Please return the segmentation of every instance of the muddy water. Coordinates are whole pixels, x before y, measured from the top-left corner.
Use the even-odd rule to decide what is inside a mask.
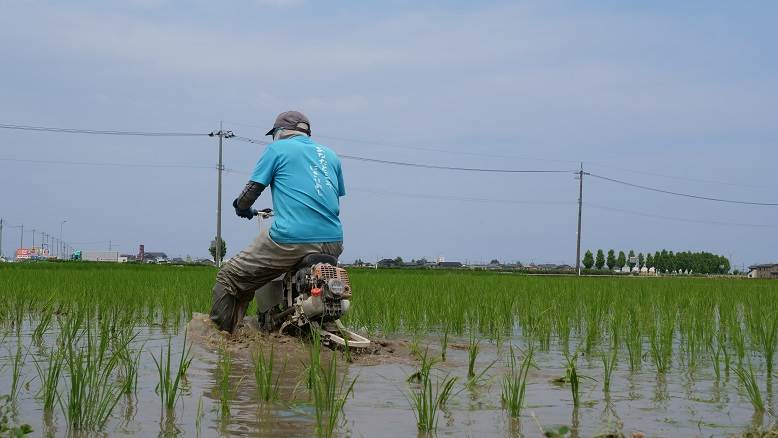
[[[641,372],[630,373],[624,359],[616,367],[608,396],[602,393],[600,360],[581,358],[578,373],[592,378],[582,380],[581,405],[574,409],[569,385],[554,383],[554,379],[564,375],[564,358],[557,352],[537,353],[537,368],[530,372],[526,398],[528,405],[520,421],[511,420],[500,407],[500,380],[505,371],[504,364],[499,362],[486,373],[484,382],[470,389],[463,386],[467,369],[466,340],[452,338],[446,361],[438,366],[440,375],[450,374],[459,378],[452,397],[439,417],[438,435],[462,437],[501,436],[540,436],[539,429],[562,425],[574,426],[582,437],[622,429],[627,436],[634,431],[644,432],[648,436],[727,436],[768,421],[766,415],[756,415],[733,375],[717,383],[712,369],[700,368],[691,373],[676,368],[660,379],[647,363]],[[183,394],[173,415],[163,416],[155,389],[159,377],[150,353],[158,354],[170,335],[155,328],[140,328],[135,347],[143,346],[137,395],[122,397],[104,430],[109,436],[153,435],[296,437],[315,436],[313,409],[307,401],[307,393],[299,384],[307,356],[306,345],[294,338],[262,335],[248,328],[239,336],[226,339],[208,325],[201,315],[194,315],[187,337],[192,344],[193,359]],[[345,405],[345,421],[338,434],[342,436],[365,437],[418,436],[415,419],[406,397],[409,387],[405,378],[415,370],[407,341],[391,339],[368,354],[354,357],[354,363],[341,362],[343,370],[351,378],[357,378],[354,395]],[[41,402],[36,398],[39,385],[33,361],[45,359],[49,346],[54,343],[54,333],[45,337],[42,346],[31,342],[31,330],[24,330],[21,337],[23,348],[30,348],[22,370],[23,386],[13,407],[16,421],[32,424],[36,435],[62,436],[68,432],[65,420],[59,407],[49,419],[43,414]],[[279,370],[285,360],[280,403],[257,404],[250,356],[251,348],[275,342]],[[220,414],[217,384],[219,348],[225,342],[232,354],[233,364],[231,379],[235,392],[228,417]],[[17,346],[15,334],[7,334],[0,344],[0,394],[9,392],[12,358]],[[492,344],[483,341],[476,370],[482,369],[506,353]],[[774,408],[773,383],[762,378],[760,384],[768,404]],[[437,336],[420,341],[420,346],[428,345],[431,353],[439,352]],[[173,336],[174,351],[177,355],[183,342],[183,332]]]

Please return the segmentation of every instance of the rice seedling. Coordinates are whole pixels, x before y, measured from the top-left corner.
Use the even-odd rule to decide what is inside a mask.
[[[93,333],[92,325],[87,322],[85,331],[75,339],[70,339],[66,347],[67,389],[65,393],[67,399],[63,402],[61,396],[59,400],[69,426],[75,430],[94,431],[102,429],[113,411],[121,396],[121,389],[112,377],[118,365],[118,355],[112,355],[108,350],[108,334],[102,331],[106,328],[101,326],[101,332],[97,334]],[[79,346],[79,340],[83,340],[85,344]]]
[[[475,371],[475,366],[477,357],[479,353],[480,347],[480,341],[476,339],[475,334],[471,332],[468,345],[468,372],[467,376],[469,380],[476,376]]]
[[[257,348],[252,355],[257,396],[258,400],[268,402],[277,400],[279,396],[280,383],[280,379],[286,367],[286,361],[284,361],[282,368],[276,375],[274,380],[273,372],[274,368],[275,356],[274,354],[275,348],[271,343],[269,354],[266,356],[262,348]]]
[[[41,344],[43,336],[48,329],[53,319],[53,310],[50,303],[40,315],[39,321],[32,335],[32,339],[38,344]]]
[[[414,412],[417,422],[418,430],[422,432],[431,432],[437,429],[438,412],[441,407],[445,405],[451,394],[452,390],[457,378],[448,376],[437,379],[434,385],[431,373],[432,369],[435,363],[434,359],[428,357],[426,350],[420,358],[419,382],[417,388],[411,390],[408,396],[409,402]]]
[[[140,357],[143,350],[143,346],[134,351],[130,349],[130,344],[138,336],[130,329],[124,329],[119,332],[119,336],[115,339],[119,346],[124,345],[124,349],[120,347],[116,353],[119,357],[120,367],[123,382],[122,387],[122,393],[126,395],[134,394],[137,388],[138,376],[140,365]]]
[[[630,371],[634,373],[641,368],[642,358],[642,350],[643,342],[640,330],[639,320],[634,309],[630,309],[629,314],[629,320],[625,345],[627,346]]]
[[[565,381],[571,385],[571,392],[574,406],[578,407],[580,403],[580,384],[581,378],[589,378],[585,376],[579,375],[577,369],[577,363],[578,353],[576,352],[571,355],[565,355],[566,365]]]
[[[525,395],[529,369],[532,365],[534,350],[531,346],[525,351],[523,360],[520,365],[511,344],[509,356],[509,371],[503,378],[501,399],[503,406],[508,412],[511,417],[516,418],[520,416],[525,404]]]
[[[172,411],[180,395],[181,384],[187,369],[192,360],[191,355],[191,346],[187,346],[186,337],[185,333],[182,350],[176,367],[174,370],[171,355],[172,348],[171,345],[171,339],[168,338],[167,348],[160,347],[160,353],[159,358],[152,353],[152,358],[154,362],[158,373],[159,381],[155,389],[159,396],[163,408],[168,411]],[[137,368],[134,375],[137,379]]]
[[[232,359],[231,354],[226,346],[223,345],[220,349],[219,353],[219,357],[217,365],[217,388],[219,396],[220,413],[222,417],[229,417],[231,413],[230,408],[230,403],[234,396],[234,390],[231,385],[230,378],[232,371]]]
[[[196,413],[195,418],[195,422],[196,434],[199,438],[201,431],[202,419],[204,415],[203,406],[203,400],[201,395],[198,400]]]
[[[10,392],[9,396],[11,401],[15,401],[17,398],[22,385],[22,371],[28,352],[28,350],[23,347],[21,338],[17,337],[17,344],[15,354],[13,355],[11,375]]]
[[[311,390],[312,399],[316,418],[316,432],[319,437],[331,438],[342,417],[345,404],[347,399],[353,392],[356,378],[348,382],[345,376],[338,378],[337,367],[337,355],[332,354],[328,366],[324,368],[319,367],[316,373]]]
[[[765,405],[757,381],[755,373],[750,363],[747,368],[740,366],[734,370],[740,382],[744,387],[747,395],[755,411],[762,412],[765,410]]]
[[[603,392],[607,394],[610,393],[610,386],[611,382],[612,374],[617,362],[617,350],[613,347],[610,352],[601,352],[601,358],[603,366]]]
[[[445,362],[447,357],[447,352],[449,340],[449,329],[447,325],[443,331],[443,335],[440,340],[441,350],[441,361]]]
[[[33,361],[36,368],[41,386],[38,396],[42,401],[44,412],[48,413],[52,412],[59,397],[58,386],[64,362],[64,356],[60,351],[55,351],[48,355],[47,362],[47,366],[45,371],[37,361]]]

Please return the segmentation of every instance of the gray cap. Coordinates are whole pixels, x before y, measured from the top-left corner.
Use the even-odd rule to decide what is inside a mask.
[[[265,135],[273,135],[274,131],[280,128],[300,131],[310,135],[310,121],[305,115],[297,111],[287,111],[278,115],[272,129]]]

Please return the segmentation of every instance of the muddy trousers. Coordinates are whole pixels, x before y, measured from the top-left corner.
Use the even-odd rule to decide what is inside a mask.
[[[225,263],[218,272],[213,290],[213,297],[210,318],[221,330],[232,332],[238,328],[252,299],[256,290],[288,271],[300,262],[302,258],[310,254],[320,253],[338,257],[343,251],[342,242],[284,244],[273,241],[270,237],[267,230],[263,230],[257,238],[246,248]]]

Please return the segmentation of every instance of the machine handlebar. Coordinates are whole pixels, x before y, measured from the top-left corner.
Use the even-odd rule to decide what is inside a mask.
[[[269,208],[267,208],[260,210],[252,209],[253,216],[259,216],[264,219],[273,216],[273,210]]]

